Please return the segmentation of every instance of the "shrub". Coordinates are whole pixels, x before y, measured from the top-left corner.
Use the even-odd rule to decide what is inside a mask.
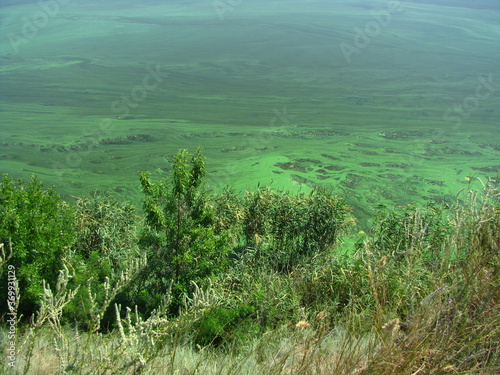
[[[137,271],[135,263],[139,260],[140,254],[137,243],[138,239],[137,222],[138,217],[135,213],[135,208],[129,203],[122,203],[107,195],[94,194],[90,196],[80,199],[76,202],[77,220],[77,239],[74,245],[71,260],[73,266],[78,272],[72,283],[81,285],[80,290],[74,301],[68,305],[66,312],[81,322],[84,327],[89,315],[93,314],[92,309],[99,309],[99,319],[103,319],[103,315],[112,304],[114,296],[128,285],[131,280],[133,267]],[[110,311],[104,318],[103,325],[109,324],[110,320],[114,320],[114,312]],[[122,301],[128,301],[125,295],[120,296]],[[123,279],[123,274],[127,274],[127,280]],[[93,298],[89,298],[89,292],[93,294]],[[92,325],[96,325],[100,322],[94,321]]]
[[[137,249],[138,237],[137,227],[139,218],[135,211],[135,209],[131,203],[122,203],[112,197],[105,195],[95,194],[78,200],[76,206],[78,218],[77,222],[78,234],[76,242],[72,248],[86,259],[92,258],[92,253],[96,253],[101,259],[109,261],[115,271],[121,271],[123,266],[130,257],[132,252]]]
[[[170,177],[156,183],[152,182],[147,172],[141,173],[140,178],[144,197],[144,208],[146,215],[146,226],[141,243],[149,248],[149,264],[139,292],[146,298],[156,300],[173,284],[174,311],[180,304],[180,296],[188,292],[192,281],[199,282],[225,269],[229,263],[229,253],[232,246],[229,233],[223,230],[215,231],[214,208],[209,195],[204,188],[205,162],[199,147],[191,157],[187,150],[181,150],[174,158],[172,173]]]
[[[430,203],[424,207],[416,207],[412,205],[404,206],[392,211],[382,210],[378,213],[372,228],[373,242],[373,249],[382,255],[393,255],[400,259],[412,252],[420,252],[425,256],[426,260],[432,262],[439,261],[442,248],[450,234],[451,230],[449,219],[447,216],[447,207],[434,203]]]
[[[38,308],[40,296],[43,292],[42,279],[54,287],[67,252],[68,248],[73,244],[76,237],[74,208],[63,201],[53,187],[46,190],[40,180],[33,176],[27,184],[21,179],[15,182],[5,173],[0,184],[0,243],[7,243],[11,242],[13,251],[9,264],[15,266],[16,275],[21,295],[21,301],[17,311],[25,316],[30,316]],[[6,290],[7,282],[4,273],[0,286],[0,300],[7,301]],[[2,304],[2,311],[6,306]]]
[[[247,247],[255,249],[257,258],[263,259],[271,264],[273,268],[279,271],[289,271],[300,263],[307,262],[315,255],[324,251],[334,244],[340,232],[345,228],[347,215],[349,210],[344,202],[327,190],[321,189],[313,190],[309,195],[301,194],[295,195],[282,191],[275,191],[267,188],[247,193],[244,220],[244,229]]]
[[[244,199],[236,194],[235,190],[229,189],[225,189],[222,193],[214,197],[213,202],[215,212],[214,219],[214,228],[217,233],[222,233],[223,231],[227,231],[233,234],[233,239],[237,241],[242,234],[243,220],[245,213]]]
[[[371,310],[374,306],[374,301],[370,288],[368,274],[365,262],[360,254],[353,254],[348,256],[336,256],[329,261],[325,262],[319,266],[312,266],[306,267],[302,270],[300,278],[296,278],[295,283],[295,288],[299,290],[301,295],[301,304],[315,310],[319,311],[327,309],[331,316],[336,316],[340,313],[345,313],[359,309]]]
[[[201,319],[195,325],[196,337],[195,335],[194,343],[202,347],[210,346],[217,347],[228,347],[234,344],[241,344],[248,341],[251,337],[259,332],[259,326],[251,318],[255,311],[255,307],[244,303],[240,303],[232,307],[215,306],[206,311]]]

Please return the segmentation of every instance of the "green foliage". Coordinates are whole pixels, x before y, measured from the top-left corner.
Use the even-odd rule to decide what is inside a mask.
[[[273,329],[281,325],[297,321],[301,318],[302,306],[300,302],[301,298],[300,291],[296,286],[294,278],[279,272],[263,270],[259,272],[250,273],[250,278],[247,278],[247,284],[246,289],[249,295],[244,299],[249,301],[256,306],[256,318],[262,329]]]
[[[449,239],[453,231],[448,207],[435,203],[430,203],[423,207],[408,205],[391,211],[383,210],[378,213],[371,230],[373,238],[364,245],[365,251],[369,251],[365,260],[370,272],[370,281],[372,285],[372,291],[379,310],[387,312],[392,311],[401,317],[406,317],[412,314],[415,306],[430,292],[433,286],[432,281],[445,262],[449,261],[450,253]]]
[[[382,255],[393,255],[399,258],[403,257],[412,252],[421,252],[426,255],[428,261],[439,258],[443,246],[450,233],[451,228],[446,207],[435,203],[430,203],[425,207],[416,207],[411,205],[400,207],[396,210],[390,211],[384,210],[378,213],[372,231],[374,239],[373,244],[374,248]]]
[[[77,226],[78,230],[78,237],[73,249],[86,260],[91,260],[94,266],[100,266],[94,262],[101,260],[103,268],[113,267],[114,272],[121,272],[130,257],[136,256],[138,239],[137,226],[138,217],[132,204],[127,202],[123,204],[110,196],[95,194],[85,198],[79,199],[76,204],[78,216]],[[109,273],[102,276],[110,276]]]
[[[63,266],[63,261],[69,247],[73,244],[76,237],[75,209],[63,201],[53,188],[45,189],[40,180],[33,176],[27,184],[22,180],[15,182],[5,173],[0,184],[0,243],[8,244],[11,240],[13,252],[9,264],[15,266],[21,297],[19,312],[29,317],[39,305],[39,299],[43,291],[42,286],[43,279],[53,287]],[[0,299],[5,302],[7,282],[3,273],[0,288]],[[6,307],[2,303],[2,310]]]
[[[106,291],[101,287],[106,282],[116,286],[119,282],[123,272],[127,272],[132,263],[138,259],[140,255],[137,244],[138,240],[137,221],[138,217],[132,204],[127,202],[122,203],[108,195],[94,194],[90,196],[80,199],[76,203],[77,223],[76,221],[77,239],[72,249],[71,262],[77,272],[73,284],[82,285],[74,301],[67,306],[66,311],[71,318],[80,321],[84,327],[93,305],[100,306],[106,302]],[[114,319],[114,314],[109,314],[103,321],[104,326]],[[92,302],[89,298],[89,291],[95,294]]]
[[[365,262],[360,254],[353,254],[348,256],[337,256],[317,266],[309,266],[301,269],[300,276],[295,281],[295,288],[299,290],[301,295],[301,304],[315,310],[328,312],[332,316],[340,314],[344,314],[348,311],[356,311],[359,309],[364,309],[368,310],[374,308],[374,301],[370,286],[368,274]]]
[[[202,347],[210,346],[217,347],[227,347],[232,344],[240,344],[248,341],[253,336],[259,332],[259,327],[251,318],[255,311],[255,307],[244,303],[240,303],[235,306],[231,307],[216,306],[206,311],[203,316],[195,325],[196,337],[195,335],[194,343]]]
[[[217,195],[213,200],[214,210],[215,210],[214,227],[216,233],[227,232],[231,232],[235,239],[241,235],[243,219],[245,214],[244,199],[238,195],[237,195],[235,191],[230,189],[225,189],[222,194]]]
[[[170,177],[156,183],[152,182],[147,172],[141,173],[140,177],[144,198],[144,208],[146,215],[146,226],[141,243],[149,248],[149,265],[139,289],[141,294],[147,299],[155,299],[167,290],[173,281],[173,292],[174,304],[179,305],[181,294],[188,293],[192,281],[198,282],[220,272],[226,268],[229,262],[228,254],[232,246],[229,233],[215,226],[215,211],[209,195],[204,188],[204,179],[206,172],[204,158],[199,147],[191,157],[187,150],[181,150],[174,158],[172,173]]]
[[[248,192],[246,198],[244,221],[244,228],[247,247],[255,249],[257,259],[262,259],[270,263],[273,268],[280,271],[289,271],[299,264],[307,262],[315,255],[324,251],[334,244],[339,234],[345,228],[348,209],[344,202],[327,190],[321,189],[314,190],[308,195],[303,194],[293,195],[287,192],[264,189],[260,189],[255,192]]]
[[[204,164],[199,150],[191,157],[183,150],[175,158],[172,177],[154,184],[145,173],[142,177],[147,219],[141,242],[148,247],[150,258],[147,269],[139,260],[135,226],[139,224],[132,207],[107,197],[95,196],[78,201],[74,209],[62,202],[52,189],[47,190],[34,178],[28,185],[5,176],[0,187],[1,241],[12,238],[14,252],[11,258],[0,253],[0,264],[15,264],[22,298],[26,297],[33,276],[50,281],[64,260],[57,285],[44,285],[39,312],[17,332],[23,372],[38,371],[37,358],[43,358],[44,366],[52,359],[48,372],[88,371],[102,374],[112,368],[146,374],[159,368],[192,373],[207,371],[235,373],[361,373],[366,374],[442,372],[497,374],[499,366],[500,314],[500,216],[498,191],[491,185],[484,196],[468,191],[466,203],[447,209],[433,204],[422,208],[410,206],[379,214],[371,236],[364,236],[355,253],[343,256],[332,246],[343,228],[348,211],[342,202],[323,190],[305,196],[263,189],[240,198],[231,190],[215,197],[203,190]],[[81,341],[77,330],[69,334],[62,329],[62,323],[75,320],[90,333]],[[116,334],[93,334],[104,326],[116,329]],[[247,243],[227,255],[239,236]],[[172,296],[175,305],[184,300],[182,309],[167,311]],[[107,314],[108,306],[116,302],[113,321]],[[0,370],[6,373],[11,370],[0,364]]]

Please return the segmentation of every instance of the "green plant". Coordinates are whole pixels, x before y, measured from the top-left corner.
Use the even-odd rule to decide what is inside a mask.
[[[144,208],[146,215],[146,226],[141,243],[150,248],[149,262],[145,282],[139,289],[142,294],[147,288],[146,297],[157,301],[161,294],[173,284],[173,310],[179,309],[181,295],[188,292],[192,281],[198,282],[224,270],[229,263],[229,253],[232,247],[230,233],[215,227],[214,209],[209,195],[204,188],[204,179],[206,172],[204,158],[199,147],[191,157],[187,150],[181,150],[174,157],[172,172],[170,177],[156,183],[152,182],[147,172],[142,172],[140,177],[144,198]]]
[[[54,343],[57,348],[61,372],[65,373],[66,367],[65,355],[69,344],[68,338],[64,333],[61,324],[61,320],[65,306],[73,300],[79,288],[79,285],[74,289],[70,289],[68,283],[75,276],[69,272],[68,267],[64,267],[64,269],[59,271],[57,282],[53,289],[49,287],[43,279],[42,283],[43,293],[40,297],[40,309],[32,314],[28,328],[23,340],[20,344],[21,348],[26,351],[22,374],[27,374],[31,365],[31,359],[33,355],[37,337],[45,325],[48,325],[54,334]],[[21,373],[21,369],[17,370]]]
[[[369,311],[373,311],[374,305],[374,300],[373,295],[370,289],[369,280],[366,264],[361,253],[349,255],[335,255],[318,265],[310,265],[303,268],[300,273],[301,277],[296,277],[295,282],[295,289],[300,291],[302,305],[314,310],[328,312],[330,316],[343,315],[349,315],[349,312],[355,312],[360,310]]]
[[[294,195],[283,191],[275,191],[267,188],[252,192],[247,192],[244,219],[244,229],[247,247],[255,249],[257,258],[271,264],[273,268],[279,271],[289,271],[299,264],[308,262],[311,258],[327,249],[334,244],[338,236],[345,227],[347,215],[349,210],[346,204],[332,193],[323,189],[313,190],[309,195],[301,194]]]
[[[69,247],[73,244],[76,238],[75,211],[73,207],[63,201],[53,188],[45,189],[41,181],[33,175],[28,184],[21,179],[15,182],[5,173],[0,184],[0,243],[11,243],[13,251],[9,264],[15,267],[17,280],[23,296],[18,307],[18,312],[29,318],[39,305],[39,298],[43,293],[42,279],[46,281],[53,288],[57,279],[59,270],[63,268],[63,263]],[[7,282],[3,273],[0,283],[0,300],[7,301],[6,288]],[[0,311],[4,312],[5,307],[3,303]]]
[[[429,203],[424,207],[417,207],[413,205],[403,206],[391,211],[385,209],[378,212],[371,231],[373,238],[373,249],[381,255],[393,255],[400,259],[411,253],[420,252],[424,255],[427,261],[439,264],[442,248],[445,244],[451,230],[448,214],[448,207],[435,203]]]
[[[239,303],[234,306],[225,307],[223,306],[215,306],[206,311],[201,319],[197,321],[194,327],[196,333],[194,343],[202,347],[210,346],[219,347],[240,344],[248,341],[251,337],[259,332],[259,325],[251,318],[255,311],[255,307],[245,303]]]
[[[120,272],[130,257],[134,257],[137,253],[138,231],[137,232],[138,220],[138,216],[134,207],[131,203],[127,202],[123,203],[107,195],[93,194],[91,196],[78,199],[76,203],[78,235],[73,249],[85,259],[91,258],[94,251],[100,258],[109,262],[111,266],[115,271]]]
[[[137,216],[131,203],[122,203],[107,195],[93,194],[88,197],[78,199],[76,203],[76,217],[77,239],[72,247],[68,260],[76,271],[72,284],[81,286],[80,290],[75,299],[67,306],[66,311],[68,318],[79,321],[82,327],[87,328],[92,331],[111,324],[114,320],[114,312],[107,309],[119,294],[121,302],[130,302],[124,294],[120,295],[133,281],[134,276],[142,269],[145,261],[138,248]]]
[[[222,193],[217,195],[213,198],[214,214],[214,228],[217,234],[226,231],[233,234],[235,240],[238,240],[242,233],[243,224],[245,212],[244,199],[240,196],[232,189],[226,188]]]

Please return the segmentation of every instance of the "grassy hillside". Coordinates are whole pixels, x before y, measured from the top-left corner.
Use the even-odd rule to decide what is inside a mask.
[[[2,330],[0,346],[8,361],[2,361],[2,373],[43,374],[263,374],[405,374],[424,373],[497,374],[500,368],[499,276],[500,222],[498,180],[476,180],[458,194],[454,204],[433,203],[380,210],[369,230],[357,232],[350,207],[329,191],[317,189],[306,195],[266,188],[239,194],[229,190],[217,195],[204,188],[205,163],[199,150],[190,155],[185,149],[176,154],[169,178],[155,181],[146,172],[141,175],[145,216],[136,215],[133,205],[105,196],[89,196],[69,205],[34,177],[30,182],[14,181],[4,174],[0,188],[1,299],[9,302],[2,306]]]

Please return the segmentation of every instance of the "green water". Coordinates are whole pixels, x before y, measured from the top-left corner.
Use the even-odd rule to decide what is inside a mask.
[[[128,199],[139,199],[138,171],[149,170],[159,177],[168,174],[170,157],[180,148],[205,147],[211,186],[217,190],[228,184],[238,190],[255,188],[258,184],[305,191],[316,185],[329,186],[346,198],[362,218],[379,205],[393,205],[430,200],[451,201],[460,189],[498,176],[500,145],[498,129],[500,122],[500,6],[497,1],[415,1],[231,1],[112,1],[46,0],[53,7],[44,9],[38,2],[9,2],[1,7],[0,72],[0,158],[1,170],[19,178],[35,174],[66,196],[80,196],[97,189],[110,191]],[[367,30],[371,35],[355,39],[359,30]]]

